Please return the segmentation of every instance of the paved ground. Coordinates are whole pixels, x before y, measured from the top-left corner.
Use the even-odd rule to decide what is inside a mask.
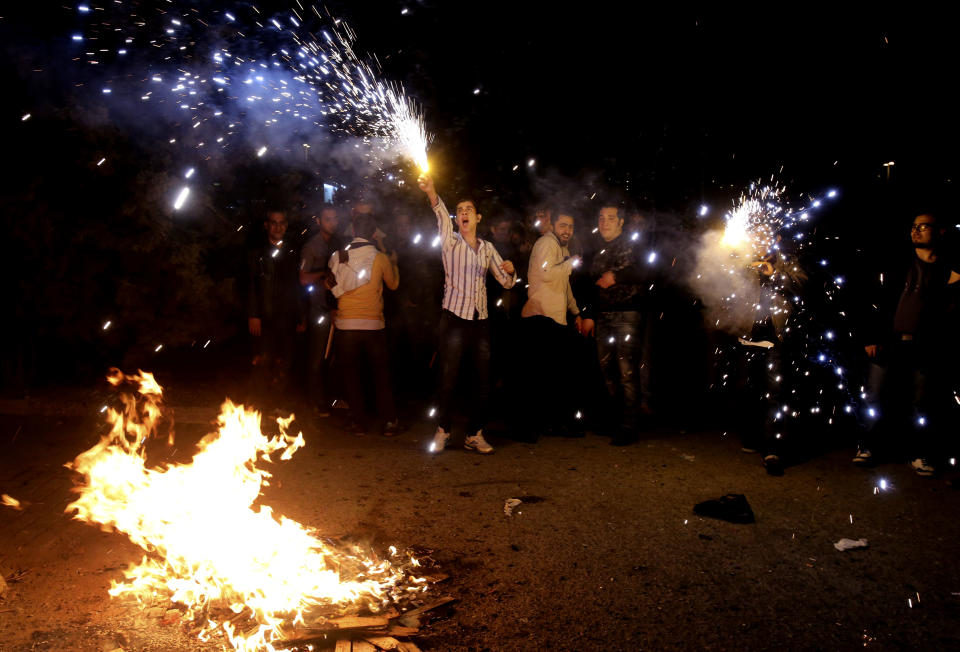
[[[715,432],[650,432],[636,445],[614,449],[603,438],[546,439],[535,445],[499,440],[495,455],[482,457],[454,447],[433,458],[425,451],[432,425],[423,421],[396,439],[350,436],[333,428],[331,420],[301,423],[308,445],[291,460],[275,467],[276,486],[268,488],[261,501],[329,536],[351,536],[380,549],[392,544],[425,548],[451,578],[434,590],[460,598],[455,607],[427,627],[417,643],[426,650],[859,649],[960,649],[959,493],[951,488],[952,475],[923,480],[899,464],[866,471],[850,467],[850,450],[837,450],[788,469],[783,477],[767,477],[756,456],[741,454],[736,443]],[[63,514],[74,478],[62,465],[95,441],[100,420],[96,404],[44,415],[6,403],[0,420],[0,490],[25,502],[23,511],[0,507],[0,572],[10,584],[0,601],[0,650],[175,650],[220,649],[220,645],[203,646],[158,620],[109,598],[105,590],[126,564],[139,559],[141,552],[121,536],[73,521]],[[755,525],[736,525],[693,515],[694,503],[731,492],[745,493],[757,516]],[[183,450],[209,430],[215,408],[180,410],[177,447]],[[832,544],[843,537],[868,539],[870,548],[839,553]],[[526,500],[509,518],[502,509],[508,497]],[[888,490],[875,491],[882,478]]]

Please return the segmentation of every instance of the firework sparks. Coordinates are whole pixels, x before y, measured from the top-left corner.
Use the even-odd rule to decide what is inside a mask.
[[[761,351],[776,348],[776,370],[771,366],[770,382],[798,403],[793,409],[777,408],[769,414],[775,420],[819,418],[831,426],[837,413],[855,419],[855,398],[845,376],[842,351],[854,348],[846,344],[852,335],[838,297],[847,288],[844,277],[827,271],[828,259],[819,257],[820,266],[805,264],[807,249],[824,245],[811,236],[813,218],[838,192],[830,190],[824,198],[808,197],[806,204],[797,209],[786,199],[786,189],[771,180],[766,184],[757,181],[739,196],[725,216],[724,228],[705,232],[689,280],[706,307],[708,323],[737,337],[737,341],[717,349],[718,365],[726,371],[717,387],[724,387],[736,373],[736,361],[744,356],[753,360]]]
[[[338,132],[357,137],[372,165],[379,168],[398,155],[414,163],[421,173],[429,170],[427,151],[430,140],[421,111],[400,85],[383,80],[375,57],[365,62],[353,49],[355,35],[347,24],[315,6],[307,21],[295,10],[264,18],[254,6],[235,13],[215,11],[208,15],[174,5],[155,14],[131,14],[124,4],[90,13],[98,17],[70,37],[77,42],[97,42],[100,46],[79,59],[97,67],[103,98],[137,98],[151,104],[161,123],[180,131],[167,141],[207,160],[236,146],[239,140],[267,137],[263,129],[284,132],[282,136],[270,139],[271,152],[276,151],[276,142],[298,135],[320,140]],[[110,56],[118,60],[124,54],[144,71],[136,76],[112,71]],[[268,150],[262,140],[252,147],[255,157],[263,157]]]

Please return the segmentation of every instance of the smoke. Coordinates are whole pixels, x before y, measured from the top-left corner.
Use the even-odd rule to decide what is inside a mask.
[[[227,11],[197,8],[190,2],[108,6],[99,11],[76,14],[78,29],[58,36],[63,66],[53,66],[45,82],[53,79],[66,90],[63,111],[76,124],[92,130],[114,130],[148,151],[147,166],[169,168],[171,210],[191,211],[189,198],[178,210],[173,205],[188,184],[194,198],[228,180],[239,167],[250,166],[306,176],[342,175],[348,178],[366,178],[398,162],[403,152],[385,112],[404,97],[397,87],[384,84],[352,53],[350,28],[320,11],[289,10],[269,17],[248,6]]]
[[[758,318],[758,306],[770,305],[772,292],[761,285],[760,275],[749,267],[750,260],[734,250],[723,241],[723,230],[712,229],[700,234],[691,252],[692,266],[687,273],[685,282],[694,294],[699,297],[704,307],[704,318],[706,325],[732,334],[744,336],[749,334],[752,326]]]

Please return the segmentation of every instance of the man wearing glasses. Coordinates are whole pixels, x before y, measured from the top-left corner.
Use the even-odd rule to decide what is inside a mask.
[[[866,334],[865,352],[870,363],[866,412],[866,426],[853,462],[864,467],[874,462],[874,447],[882,443],[882,433],[897,420],[909,419],[911,432],[909,438],[898,438],[907,445],[912,467],[919,476],[932,476],[942,456],[941,441],[948,418],[948,353],[956,332],[948,306],[955,303],[960,275],[957,264],[946,259],[939,245],[945,232],[934,215],[925,213],[914,218],[909,232],[914,253],[900,283],[888,283],[889,295],[876,303],[878,312],[865,321],[878,330]]]

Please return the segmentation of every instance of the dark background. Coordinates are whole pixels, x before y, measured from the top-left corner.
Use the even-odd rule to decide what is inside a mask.
[[[716,220],[751,180],[775,175],[798,198],[837,187],[841,198],[819,216],[820,237],[842,237],[829,245],[832,269],[852,277],[907,244],[905,226],[914,214],[933,207],[954,224],[952,193],[957,173],[958,127],[951,83],[959,49],[946,14],[921,9],[842,11],[836,6],[789,5],[761,10],[588,2],[568,9],[557,3],[494,2],[328,3],[357,33],[356,51],[377,56],[385,78],[401,82],[423,108],[428,129],[436,136],[429,155],[441,193],[479,192],[486,215],[504,213],[520,217],[533,202],[557,198],[576,207],[583,227],[591,223],[597,200],[611,193],[657,217],[659,227],[683,234],[703,228],[694,215],[703,202]],[[258,237],[263,208],[278,199],[300,209],[293,217],[304,221],[318,207],[323,179],[380,190],[383,215],[404,202],[420,202],[409,172],[407,190],[385,189],[378,172],[339,165],[326,155],[340,142],[338,134],[311,134],[316,144],[300,163],[226,156],[208,167],[194,187],[189,211],[173,214],[169,198],[186,163],[163,144],[170,133],[162,116],[126,112],[99,92],[101,78],[133,77],[151,52],[144,48],[127,62],[105,61],[99,68],[79,62],[69,40],[80,24],[75,6],[33,4],[4,8],[0,28],[5,55],[0,68],[6,98],[0,121],[6,157],[0,199],[8,245],[4,257],[4,383],[17,388],[63,380],[98,378],[109,364],[160,366],[236,359],[245,342],[242,305],[243,249]],[[165,3],[133,2],[122,5],[145,16]],[[284,1],[257,4],[264,17],[289,8]],[[217,10],[204,3],[178,3],[199,16]],[[239,3],[229,11],[250,12],[250,4]]]

